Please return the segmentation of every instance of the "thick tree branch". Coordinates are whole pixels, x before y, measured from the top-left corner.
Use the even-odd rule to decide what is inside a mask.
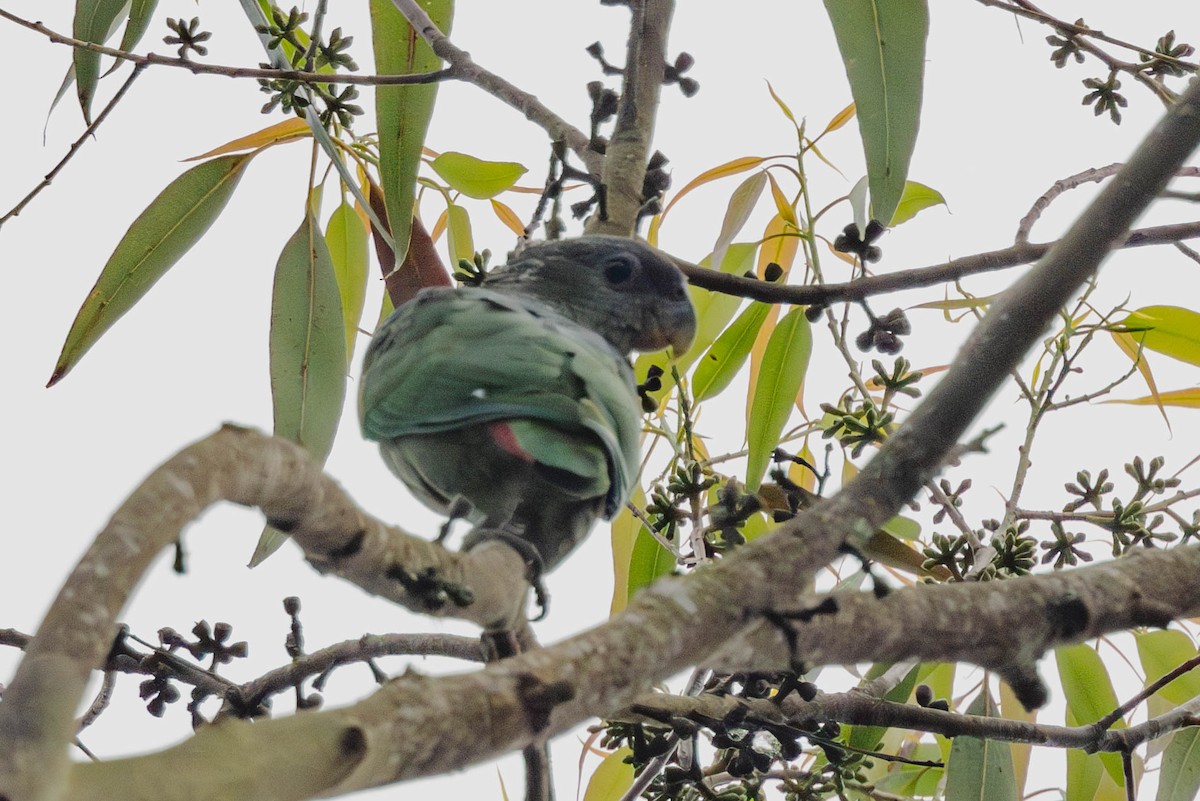
[[[158,799],[251,796],[268,785],[276,797],[300,798],[340,792],[454,769],[522,747],[588,718],[628,704],[657,680],[708,659],[719,647],[770,611],[799,611],[795,588],[839,554],[846,542],[859,546],[929,479],[1018,360],[1200,142],[1200,81],[1196,81],[1063,239],[991,308],[942,380],[857,477],[839,493],[717,564],[688,577],[663,580],[643,591],[610,623],[550,647],[506,659],[473,674],[433,678],[405,674],[354,707],[249,724],[234,721],[204,729],[185,744],[150,756],[70,767],[65,756],[75,708],[90,670],[104,658],[106,641],[126,597],[156,552],[219,496],[262,507],[273,524],[287,528],[315,565],[382,589],[390,583],[379,567],[404,563],[384,528],[347,503],[332,481],[319,475],[300,449],[230,428],[215,437],[206,463],[193,448],[172,459],[124,505],[73,573],[45,619],[0,707],[0,794],[14,799],[75,798],[132,797],[139,786]],[[1050,588],[1043,601],[1041,637],[1002,660],[1026,704],[1041,701],[1033,661],[1048,641],[1072,642],[1114,626],[1164,622],[1177,612],[1200,612],[1198,548],[1180,548],[1074,572],[1073,597],[1054,596],[1050,578],[1014,579],[1006,583],[915,588],[903,598],[947,600],[913,620],[923,626],[950,620],[961,637],[961,612],[971,593],[1020,584]],[[837,597],[837,613],[886,619],[886,599]],[[190,783],[163,786],[158,778],[187,759]],[[799,640],[794,656],[814,664],[833,655]],[[796,628],[800,640],[827,621],[818,613]]]
[[[545,130],[553,141],[562,141],[583,161],[590,173],[600,174],[602,159],[600,154],[590,148],[588,136],[558,116],[533,95],[524,91],[474,62],[470,55],[453,44],[415,0],[393,0],[394,4],[416,32],[428,43],[433,52],[449,64],[456,77],[473,84],[525,115],[527,119]]]
[[[635,0],[629,4],[632,14],[621,97],[613,132],[606,149],[601,182],[605,190],[605,219],[595,216],[589,222],[587,232],[628,236],[633,233],[643,202],[643,186],[665,70],[666,45],[675,0]]]

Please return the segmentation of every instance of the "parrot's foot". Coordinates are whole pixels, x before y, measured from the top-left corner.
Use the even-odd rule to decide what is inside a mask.
[[[803,675],[809,669],[803,662],[798,651],[798,637],[794,627],[794,622],[805,623],[819,615],[836,613],[839,609],[835,598],[827,597],[811,608],[785,612],[763,609],[761,613],[765,621],[779,630],[784,639],[788,650],[789,668],[794,674]]]
[[[510,546],[524,559],[526,566],[526,579],[534,592],[536,601],[541,610],[537,617],[533,618],[534,622],[544,619],[548,613],[549,595],[542,580],[545,571],[543,558],[535,546],[518,534],[506,529],[485,529],[477,528],[471,532],[464,550],[470,550],[484,540],[490,539],[499,540]]]
[[[434,541],[439,544],[443,543],[452,531],[453,525],[456,521],[466,518],[473,510],[474,507],[468,499],[461,495],[453,498],[447,510],[448,519],[441,527],[438,535]]]
[[[388,570],[388,577],[398,581],[408,594],[420,600],[427,610],[434,611],[441,609],[448,603],[453,603],[459,607],[469,606],[475,599],[474,594],[468,586],[440,577],[436,568],[432,567],[427,568],[418,573],[413,573],[398,564]]]

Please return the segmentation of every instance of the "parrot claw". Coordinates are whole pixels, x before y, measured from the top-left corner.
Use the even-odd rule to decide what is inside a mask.
[[[536,622],[544,619],[548,615],[549,595],[542,580],[545,570],[543,558],[535,546],[515,532],[504,529],[486,529],[476,528],[471,532],[464,550],[469,550],[484,539],[499,540],[512,548],[524,559],[526,566],[526,580],[534,591],[535,599],[541,611],[532,621]]]
[[[448,519],[441,527],[434,542],[441,544],[448,538],[456,521],[466,518],[474,509],[473,505],[466,497],[459,495],[452,499],[447,510]]]

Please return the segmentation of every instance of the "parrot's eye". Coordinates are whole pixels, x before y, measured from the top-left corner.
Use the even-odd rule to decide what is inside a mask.
[[[604,267],[604,278],[611,284],[621,284],[629,280],[636,268],[633,256],[623,255],[611,259]]]

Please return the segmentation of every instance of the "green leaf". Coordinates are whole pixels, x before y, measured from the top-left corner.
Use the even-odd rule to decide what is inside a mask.
[[[345,338],[347,364],[351,361],[365,302],[368,270],[367,230],[352,204],[344,202],[332,214],[326,226],[325,239],[331,258],[340,295]]]
[[[73,38],[96,44],[104,44],[115,31],[123,19],[129,0],[76,0],[73,28]],[[99,78],[100,54],[81,48],[74,48],[73,59],[78,96],[85,123],[92,124],[91,106]]]
[[[891,226],[897,226],[909,220],[925,209],[938,205],[945,205],[945,199],[941,193],[923,184],[912,181],[907,181],[904,186],[903,192],[898,205],[891,221]]]
[[[275,434],[299,443],[322,464],[329,454],[344,401],[346,377],[346,350],[341,300],[331,255],[312,215],[308,215],[285,245],[277,262],[272,299],[270,339],[270,368]]]
[[[132,51],[141,40],[149,26],[159,0],[131,0],[128,21],[119,48],[123,51]]]
[[[853,749],[874,750],[889,729],[884,726],[854,725],[849,727],[846,741]],[[885,694],[883,700],[899,703],[907,702],[917,682],[918,673],[921,666],[918,664],[908,671],[904,678]],[[872,680],[885,672],[891,666],[886,664],[875,664],[868,673],[866,680]]]
[[[397,264],[403,263],[410,238],[417,177],[424,140],[434,106],[438,86],[436,82],[430,84],[376,87],[376,109],[379,146],[379,168]],[[370,0],[373,45],[377,72],[381,74],[409,74],[435,71],[441,67],[441,61],[416,33],[390,0]],[[449,35],[454,5],[453,0],[422,0],[421,5],[442,32]]]
[[[330,452],[344,403],[346,384],[346,350],[342,305],[332,258],[313,216],[308,213],[298,229],[285,244],[275,268],[269,343],[271,387],[275,435],[299,443],[322,465]],[[266,526],[248,565],[257,566],[284,543],[288,535]]]
[[[886,224],[890,224],[902,196],[919,126],[926,44],[929,22],[926,0],[825,0],[825,6],[832,23],[853,96],[866,159],[872,202],[872,217]]]
[[[619,801],[631,787],[634,779],[634,766],[625,760],[633,754],[629,748],[621,748],[606,756],[589,779],[588,785],[583,797],[583,801]]]
[[[1121,324],[1131,329],[1130,334],[1148,349],[1190,364],[1200,366],[1200,314],[1189,309],[1173,306],[1159,305],[1141,308],[1129,314]]]
[[[1176,630],[1154,630],[1134,634],[1141,664],[1144,670],[1147,685],[1157,680],[1197,655],[1196,646],[1184,632]],[[1200,694],[1200,677],[1194,670],[1184,673],[1156,692],[1172,704],[1181,705]]]
[[[1193,728],[1178,730],[1171,736],[1170,741],[1162,757],[1156,801],[1190,801],[1196,798],[1200,788],[1200,730]]]
[[[659,578],[672,573],[676,565],[676,556],[663,546],[643,525],[637,533],[630,560],[628,579],[627,599],[632,598],[636,591],[651,584]]]
[[[895,516],[887,521],[881,526],[881,530],[899,539],[910,541],[914,540],[919,536],[921,529],[920,523],[908,517],[900,516]]]
[[[469,197],[480,199],[489,199],[512,187],[528,170],[520,163],[487,161],[460,152],[446,152],[435,158],[431,163],[432,168],[452,188]]]
[[[1060,648],[1054,652],[1068,711],[1080,725],[1091,724],[1119,706],[1106,666],[1094,649],[1084,643]],[[1120,755],[1113,753],[1105,753],[1098,756],[1109,775],[1118,786],[1123,786],[1123,772]],[[1121,719],[1114,723],[1113,728],[1124,728],[1125,724]]]
[[[168,185],[133,223],[117,245],[75,318],[48,385],[52,386],[64,377],[103,333],[135,304],[204,234],[223,210],[241,177],[244,167],[254,154],[242,154],[214,159],[191,168]]]
[[[718,394],[725,389],[744,365],[756,340],[758,333],[766,319],[771,308],[770,303],[752,302],[742,313],[716,340],[700,360],[693,375],[692,386],[695,402],[699,403]]]
[[[461,259],[472,260],[475,253],[470,219],[467,210],[458,204],[449,204],[448,209],[447,228],[449,253],[452,265],[455,269]]]
[[[775,327],[766,346],[755,387],[747,433],[749,451],[747,464],[746,485],[748,493],[758,489],[780,436],[794,406],[795,400],[804,379],[812,349],[811,329],[802,307],[793,307]]]
[[[1015,800],[1020,797],[1017,788],[1010,743],[965,736],[954,737],[946,767],[945,801],[998,801]],[[967,709],[967,714],[996,717],[995,704],[985,687]]]

